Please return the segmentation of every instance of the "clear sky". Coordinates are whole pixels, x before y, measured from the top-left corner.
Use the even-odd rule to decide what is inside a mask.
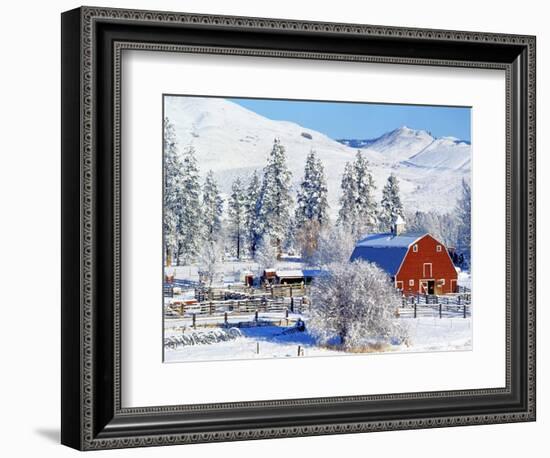
[[[334,102],[298,101],[259,99],[228,98],[228,99],[269,119],[290,121],[311,129],[319,131],[334,139],[372,139],[404,125],[416,130],[426,130],[436,137],[450,136],[471,142],[470,107],[459,107],[404,105]]]

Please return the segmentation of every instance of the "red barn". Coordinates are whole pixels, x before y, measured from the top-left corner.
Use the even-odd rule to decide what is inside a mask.
[[[439,295],[457,292],[457,283],[458,275],[445,245],[429,234],[405,234],[401,235],[395,230],[391,233],[369,235],[358,242],[351,256],[350,261],[360,259],[377,264],[380,268],[388,273],[394,283],[395,287],[407,295],[419,294],[435,294]]]

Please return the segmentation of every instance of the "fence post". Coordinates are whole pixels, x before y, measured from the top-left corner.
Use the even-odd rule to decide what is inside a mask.
[[[285,317],[288,321],[289,311],[287,308],[285,311]]]
[[[466,304],[464,304],[463,314],[463,318],[466,318]]]
[[[194,312],[192,315],[192,326],[195,330],[196,328],[196,315]]]
[[[211,301],[210,300],[209,307],[209,315],[212,315],[213,311],[213,305]]]
[[[228,315],[226,311],[224,314],[224,323],[227,328],[228,322]]]
[[[298,345],[297,354],[297,356],[301,356],[301,347],[302,346]]]
[[[255,313],[255,317],[254,319],[257,324],[258,320],[258,310],[256,310]]]
[[[293,291],[292,286],[290,286],[289,293],[290,297],[294,296],[293,295]]]
[[[294,313],[294,297],[291,297],[290,305],[291,309],[291,312]]]
[[[442,305],[440,302],[439,307],[439,317],[441,320],[442,316]]]
[[[417,305],[415,302],[414,307],[414,318],[417,318]]]

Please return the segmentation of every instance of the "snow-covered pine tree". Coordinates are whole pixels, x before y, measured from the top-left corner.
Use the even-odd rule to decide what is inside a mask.
[[[374,230],[378,224],[378,212],[376,200],[374,198],[374,193],[375,189],[374,180],[367,161],[359,149],[354,164],[354,172],[356,183],[356,225],[354,229],[355,234],[360,237]]]
[[[260,218],[261,200],[260,202],[261,186],[260,180],[256,170],[255,169],[246,188],[245,203],[245,236],[248,249],[253,258],[260,242],[263,231]]]
[[[194,147],[190,146],[186,148],[181,157],[182,166],[181,171],[181,186],[177,195],[178,203],[178,208],[176,228],[177,239],[176,262],[180,266],[182,262],[187,263],[192,262],[197,254],[201,243],[200,230],[200,191],[199,172],[195,155]]]
[[[462,194],[457,203],[455,212],[458,220],[457,249],[459,253],[463,254],[469,264],[471,253],[471,189],[469,184],[463,179],[462,182]]]
[[[380,217],[380,222],[381,230],[389,232],[399,216],[404,219],[404,212],[400,197],[398,178],[392,173],[388,178],[386,184],[383,189],[382,194]]]
[[[341,184],[342,194],[340,198],[340,207],[338,219],[338,225],[344,228],[353,234],[356,239],[373,230],[377,225],[378,211],[376,202],[374,196],[375,184],[367,161],[359,150],[353,163],[346,163]]]
[[[292,202],[290,191],[291,172],[287,167],[285,149],[278,138],[274,138],[274,143],[266,164],[263,177],[260,196],[260,218],[264,231],[264,236],[268,234],[277,247],[279,258],[282,253],[283,240],[287,231],[290,218],[290,209]]]
[[[294,222],[296,226],[296,235],[301,247],[302,256],[309,259],[317,247],[317,241],[321,228],[328,223],[328,214],[327,187],[323,164],[316,156],[315,150],[311,150],[307,157],[304,171],[304,175],[297,192],[297,203]]]
[[[351,162],[346,162],[341,182],[341,191],[342,193],[339,200],[340,206],[337,223],[340,226],[353,233],[355,229],[357,217],[356,209],[357,191],[357,185],[355,175],[355,170]]]
[[[182,180],[182,164],[179,155],[176,141],[174,125],[170,122],[168,118],[164,118],[164,125],[163,146],[164,158],[164,164],[163,171],[164,175],[163,212],[163,228],[164,248],[165,264],[168,266],[172,264],[172,260],[177,244],[177,226],[179,207],[179,196],[181,192]]]
[[[328,208],[326,179],[323,165],[320,159],[318,159],[314,150],[311,150],[307,157],[305,166],[303,179],[300,183],[297,193],[296,219],[299,224],[309,220],[315,220],[319,222],[321,226],[327,222],[328,218]]]
[[[221,228],[221,218],[223,211],[223,201],[213,174],[212,169],[207,173],[203,187],[202,203],[201,208],[204,239],[208,242],[214,242],[218,240]]]
[[[311,289],[311,311],[307,326],[309,331],[322,343],[327,343],[337,337],[341,346],[346,350],[361,349],[371,345],[403,343],[407,338],[407,330],[394,315],[401,302],[401,297],[386,274],[374,264],[362,261],[347,262],[332,264],[329,270],[329,275],[318,278],[313,283]]]
[[[243,186],[240,178],[236,178],[232,185],[231,194],[228,203],[229,229],[230,235],[234,242],[237,259],[240,259],[243,249],[243,244],[245,232],[246,206],[246,201]]]

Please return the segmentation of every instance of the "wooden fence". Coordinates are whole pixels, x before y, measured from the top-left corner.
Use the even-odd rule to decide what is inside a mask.
[[[273,299],[278,298],[283,298],[302,297],[308,295],[309,287],[304,285],[276,285],[264,286],[259,288],[249,287],[242,285],[233,285],[226,287],[213,287],[209,288],[199,287],[195,288],[195,299],[199,302],[238,300],[261,298],[265,297]]]
[[[207,301],[194,304],[181,304],[169,306],[169,309],[182,317],[192,315],[221,316],[228,314],[245,315],[261,313],[303,313],[309,310],[309,304],[300,297],[293,297],[289,299],[283,298],[268,299],[264,298],[256,298],[240,300]]]
[[[415,303],[411,305],[406,305],[397,309],[396,316],[404,318],[436,317],[442,318],[457,317],[467,318],[471,316],[471,305],[467,304],[460,305],[452,304],[444,304],[440,302],[439,304],[421,304]]]

